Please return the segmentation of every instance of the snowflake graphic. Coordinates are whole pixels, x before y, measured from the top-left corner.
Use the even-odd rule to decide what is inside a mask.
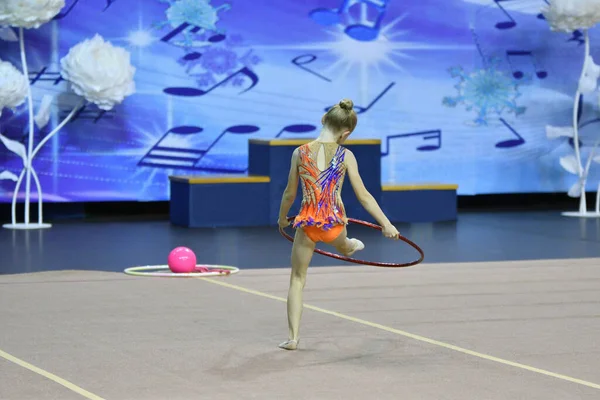
[[[228,49],[211,47],[204,52],[200,61],[201,66],[206,70],[213,72],[215,74],[223,74],[233,70],[237,64],[238,58],[237,54],[235,52]]]
[[[166,10],[167,21],[153,25],[157,28],[161,29],[169,25],[174,28],[176,33],[182,35],[183,40],[168,40],[172,44],[183,49],[185,53],[178,61],[180,65],[184,66],[187,74],[195,79],[200,88],[205,88],[226,80],[222,85],[242,86],[246,79],[244,74],[235,74],[243,67],[249,68],[261,62],[260,58],[244,45],[242,35],[225,33],[217,28],[219,11],[227,10],[231,8],[230,4],[223,4],[215,8],[210,4],[211,0],[157,0],[163,3],[167,3],[171,6]]]
[[[201,31],[207,31],[220,32],[217,27],[219,19],[218,12],[228,10],[231,8],[230,4],[223,4],[217,7],[213,7],[210,3],[211,0],[157,0],[161,2],[169,4],[169,8],[165,12],[167,20],[155,25],[159,30],[168,25],[174,28],[180,27],[183,24],[188,24],[193,27],[200,28]],[[182,33],[184,38],[183,43],[185,47],[192,47],[194,42],[193,38],[195,33],[188,30]]]
[[[206,73],[202,73],[196,74],[196,80],[198,85],[203,88],[213,85],[217,82],[216,81],[213,75],[209,72],[204,72]]]
[[[462,67],[453,67],[448,70],[452,78],[459,78],[459,82],[455,86],[459,96],[443,98],[443,104],[448,107],[454,107],[462,103],[468,111],[474,110],[478,113],[475,120],[468,122],[477,126],[488,125],[488,118],[494,114],[500,116],[505,112],[513,113],[518,116],[526,112],[526,107],[517,106],[517,100],[521,95],[518,88],[522,84],[528,82],[531,78],[527,76],[517,80],[498,68],[499,60],[492,59],[489,67],[470,73],[465,72]]]
[[[179,64],[185,66],[188,75],[195,78],[199,87],[205,88],[213,85],[229,77],[232,77],[222,85],[230,85],[237,87],[244,85],[245,79],[243,75],[238,75],[232,76],[243,67],[250,68],[260,63],[261,59],[252,50],[244,46],[243,38],[238,34],[234,34],[226,37],[222,35],[222,40],[211,43],[210,46],[203,47],[202,52],[197,51],[189,52],[178,60]],[[204,33],[197,38],[201,41],[208,41],[215,36],[208,33]],[[239,49],[244,48],[244,53]]]

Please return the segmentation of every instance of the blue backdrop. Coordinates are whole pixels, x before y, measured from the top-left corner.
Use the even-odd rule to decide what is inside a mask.
[[[108,113],[89,105],[48,144],[34,162],[49,201],[120,200],[164,200],[168,198],[168,175],[242,173],[247,169],[247,140],[251,138],[300,138],[316,136],[324,109],[347,96],[355,101],[360,121],[352,138],[380,138],[382,142],[382,183],[425,182],[459,183],[459,194],[566,191],[577,179],[560,168],[559,157],[573,152],[567,139],[548,140],[545,134],[545,125],[570,126],[572,119],[573,98],[582,65],[583,48],[580,31],[570,35],[551,32],[546,21],[538,14],[545,0],[447,0],[442,6],[439,0],[229,0],[70,0],[57,19],[37,30],[25,31],[35,104],[46,94],[58,96],[51,123],[36,134],[36,142],[54,127],[77,101],[59,77],[59,61],[73,45],[97,33],[132,53],[137,93]],[[597,95],[585,97],[581,122],[584,160],[599,134]],[[13,112],[4,112],[0,120],[0,130],[9,137],[26,140],[26,107]],[[20,67],[17,43],[0,41],[0,57]],[[0,147],[0,163],[17,174],[21,171],[19,158]],[[9,201],[15,183],[0,181],[0,201]],[[592,166],[588,187],[594,189],[600,176]],[[594,44],[599,35],[597,29],[591,30],[592,54],[600,58]]]

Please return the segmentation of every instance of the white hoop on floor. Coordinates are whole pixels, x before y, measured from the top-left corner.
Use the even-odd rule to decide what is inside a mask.
[[[206,277],[223,276],[235,274],[239,272],[239,268],[231,266],[215,265],[197,265],[197,267],[205,267],[210,269],[225,270],[225,271],[196,272],[186,273],[175,273],[170,270],[168,265],[156,265],[152,266],[145,266],[131,267],[124,270],[125,274],[136,276],[157,277],[172,277],[176,278],[197,277]]]

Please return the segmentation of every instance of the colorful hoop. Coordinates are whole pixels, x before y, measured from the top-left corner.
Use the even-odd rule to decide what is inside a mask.
[[[358,264],[380,267],[395,268],[408,267],[416,265],[422,262],[424,258],[424,252],[418,245],[401,235],[398,235],[398,239],[408,244],[420,253],[420,259],[407,263],[394,263],[374,262],[356,259],[340,255],[315,248],[315,252],[322,255],[340,260]],[[348,222],[364,226],[381,231],[382,227],[381,226],[364,221],[350,218],[348,218]],[[290,235],[285,232],[283,228],[279,228],[280,234],[293,243],[294,239]],[[288,217],[288,221],[294,220],[295,216]]]
[[[239,269],[231,266],[211,265],[197,265],[197,267],[204,267],[209,268],[209,272],[176,273],[172,272],[167,265],[157,265],[153,266],[145,266],[131,267],[124,270],[125,274],[136,276],[159,277],[172,277],[177,278],[196,277],[194,278],[203,277],[209,277],[229,275],[238,273]]]

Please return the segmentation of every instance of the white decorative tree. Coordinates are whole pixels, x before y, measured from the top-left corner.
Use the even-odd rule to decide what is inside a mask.
[[[136,69],[130,64],[130,54],[123,48],[115,47],[97,34],[91,39],[84,40],[70,49],[67,55],[61,59],[61,74],[64,79],[70,82],[70,86],[77,95],[81,96],[81,100],[63,120],[33,148],[34,122],[40,129],[48,124],[53,98],[45,95],[35,117],[25,50],[24,29],[36,29],[56,16],[65,5],[65,0],[0,0],[0,36],[5,40],[19,40],[22,74],[10,63],[0,60],[0,114],[4,107],[14,109],[28,100],[29,126],[27,149],[22,143],[9,139],[0,133],[0,140],[7,148],[22,159],[23,167],[19,176],[9,171],[0,171],[0,180],[9,179],[16,182],[12,202],[12,219],[10,224],[5,224],[4,228],[19,229],[34,229],[47,228],[52,225],[43,222],[43,197],[41,185],[32,163],[35,156],[46,142],[71,120],[79,108],[85,106],[86,102],[91,102],[103,110],[109,110],[135,92],[134,74]],[[25,201],[24,222],[17,224],[16,215],[17,196],[23,179],[25,177]],[[31,181],[32,177],[36,185],[38,196],[38,223],[30,223],[30,213]],[[18,28],[18,37],[10,30],[2,27]]]
[[[563,168],[571,174],[578,175],[578,179],[571,187],[568,192],[568,196],[576,198],[582,196],[584,191],[592,161],[596,162],[600,162],[600,156],[594,156],[599,143],[597,142],[589,155],[583,172],[579,176],[579,171],[577,166],[579,162],[574,155],[568,155],[560,158],[560,163]],[[588,217],[600,217],[599,203],[600,195],[600,184],[596,197],[596,209],[592,212],[586,210],[585,214],[581,214],[576,212],[566,212],[563,214],[568,215]]]
[[[573,117],[573,127],[562,127],[546,126],[547,138],[568,137],[573,139],[574,155],[563,157],[560,161],[561,166],[570,173],[577,175],[578,180],[569,191],[569,196],[580,198],[579,210],[575,212],[562,212],[566,216],[589,217],[600,217],[600,212],[588,212],[587,207],[585,189],[589,170],[592,160],[599,161],[593,157],[595,146],[591,153],[585,168],[582,165],[579,135],[579,121],[582,95],[594,93],[597,89],[600,76],[600,68],[590,54],[590,48],[589,29],[593,27],[600,22],[600,0],[552,0],[550,5],[543,8],[542,12],[552,31],[570,33],[576,30],[583,31],[585,43],[585,53],[583,59],[583,66],[574,100]]]

